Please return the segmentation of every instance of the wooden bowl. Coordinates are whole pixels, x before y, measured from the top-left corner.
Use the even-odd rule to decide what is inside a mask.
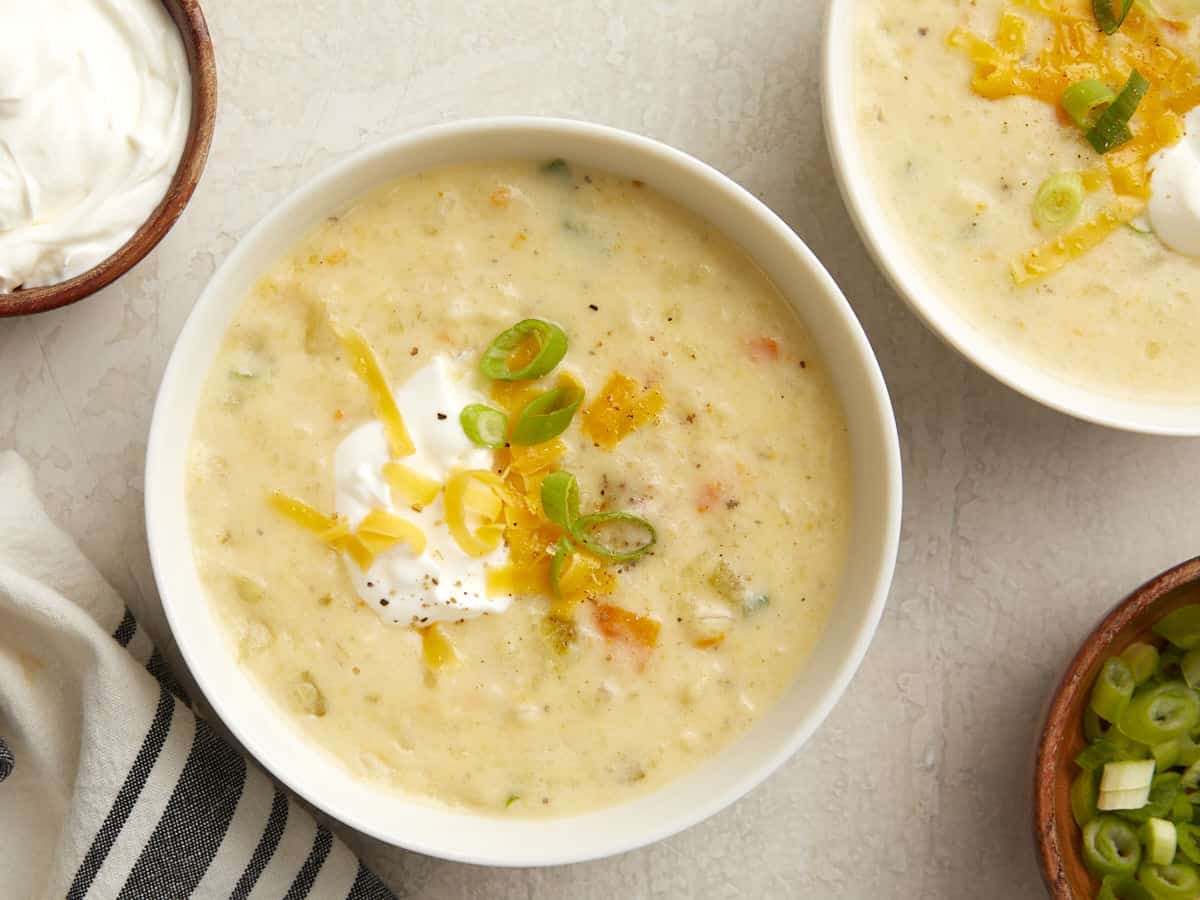
[[[215,57],[210,36],[198,0],[163,0],[164,5],[179,29],[188,59],[191,79],[192,108],[188,135],[179,165],[164,197],[143,225],[113,254],[86,272],[58,284],[0,293],[0,317],[34,314],[65,306],[87,297],[113,282],[140,261],[163,237],[179,217],[193,193],[205,165],[215,124],[217,96]]]
[[[1049,894],[1055,900],[1093,900],[1101,885],[1083,866],[1081,833],[1072,816],[1069,798],[1070,786],[1078,772],[1072,760],[1085,745],[1082,720],[1089,700],[1090,689],[1104,662],[1138,640],[1162,643],[1150,630],[1157,621],[1181,606],[1200,602],[1200,556],[1174,567],[1141,586],[1115,607],[1087,638],[1068,667],[1050,705],[1037,754],[1034,791],[1034,830],[1041,869]]]

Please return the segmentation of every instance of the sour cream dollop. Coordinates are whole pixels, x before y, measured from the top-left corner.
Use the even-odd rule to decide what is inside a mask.
[[[487,597],[485,569],[505,564],[508,552],[502,545],[489,556],[474,559],[462,551],[447,529],[442,495],[418,513],[393,496],[381,470],[391,460],[383,422],[373,421],[356,428],[339,444],[334,456],[336,510],[354,529],[371,509],[381,509],[411,521],[425,534],[427,545],[419,556],[402,543],[378,555],[365,573],[350,559],[344,561],[360,597],[388,622],[420,625],[474,618],[489,612],[505,612],[512,599],[507,596]],[[470,386],[470,371],[464,364],[440,354],[393,392],[416,452],[400,461],[406,466],[442,483],[456,469],[491,469],[492,452],[475,445],[464,435],[458,415],[466,404],[487,402]]]
[[[166,193],[183,152],[191,113],[189,70],[181,36],[160,0],[0,0],[0,292],[59,283],[87,270],[114,253],[144,223]]]
[[[1182,254],[1200,257],[1200,106],[1190,112],[1185,120],[1186,134],[1179,142],[1161,151],[1151,160],[1150,167],[1153,173],[1148,214],[1151,226],[1160,240],[1170,248]]]

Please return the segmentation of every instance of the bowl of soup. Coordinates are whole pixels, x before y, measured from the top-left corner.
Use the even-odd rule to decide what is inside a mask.
[[[198,301],[171,356],[156,405],[147,459],[147,525],[156,577],[178,645],[207,699],[241,742],[281,781],[329,814],[384,841],[445,858],[500,865],[558,864],[620,852],[667,836],[720,810],[767,777],[813,733],[859,666],[885,603],[896,553],[901,499],[897,435],[885,387],[865,336],[835,284],[789,228],[747,192],[685,153],[622,131],[578,122],[519,118],[459,122],[402,136],[356,153],[291,196],[240,243]]]
[[[827,134],[843,196],[864,241],[893,285],[931,329],[983,370],[1028,396],[1068,414],[1114,427],[1164,434],[1200,434],[1200,308],[1196,302],[1200,271],[1200,28],[1193,4],[1134,4],[1119,26],[1115,18],[1102,30],[1092,3],[1081,0],[947,2],[897,5],[875,0],[833,0],[827,17],[824,94]]]

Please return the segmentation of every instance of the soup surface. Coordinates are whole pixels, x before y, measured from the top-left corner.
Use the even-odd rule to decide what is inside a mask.
[[[1172,250],[1148,228],[1144,209],[1149,188],[1166,189],[1158,180],[1145,181],[1145,161],[1136,158],[1153,130],[1167,119],[1151,117],[1168,102],[1176,112],[1172,130],[1200,100],[1194,73],[1200,62],[1200,25],[1152,20],[1137,3],[1121,31],[1111,37],[1098,32],[1088,0],[916,0],[908,3],[862,0],[857,5],[856,90],[859,133],[877,196],[911,256],[968,325],[1002,343],[1011,352],[1066,381],[1117,396],[1192,403],[1200,401],[1200,258]],[[1075,79],[1100,78],[1118,92],[1135,65],[1149,74],[1153,84],[1131,122],[1134,142],[1100,155],[1059,105],[1060,92]],[[1075,172],[1086,182],[1082,210],[1069,226],[1036,225],[1033,213],[1039,189],[1049,178]],[[1051,273],[1019,282],[1014,273],[1033,250],[1080,235],[1093,246]],[[1082,232],[1111,209],[1121,211],[1115,226]],[[1200,113],[1187,117],[1189,132],[1200,131]]]
[[[776,701],[800,671],[837,596],[851,523],[850,451],[840,406],[812,340],[773,285],[745,253],[707,224],[639,182],[557,161],[472,164],[427,171],[386,185],[320,225],[259,281],[236,314],[206,384],[192,439],[188,499],[198,568],[243,666],[311,738],[362,778],[442,802],[509,815],[562,815],[618,802],[659,785],[716,752]],[[560,324],[570,344],[561,366],[529,389],[553,388],[564,369],[586,394],[549,467],[576,475],[582,512],[626,510],[652,524],[658,538],[651,550],[627,562],[577,553],[593,577],[570,597],[569,628],[551,614],[564,602],[545,590],[521,590],[491,611],[421,630],[369,591],[370,576],[271,504],[277,490],[329,516],[345,512],[333,461],[338,448],[376,418],[376,409],[338,334],[357,333],[370,344],[419,445],[422,424],[414,419],[430,363],[459,372],[460,388],[516,415],[519,403],[480,372],[480,355],[500,332],[530,316]],[[615,372],[652,403],[616,445],[600,436],[612,397]],[[482,559],[489,569],[509,570],[519,556],[509,527],[504,544]],[[543,576],[555,549],[555,527],[541,520],[535,563]],[[517,449],[500,449],[486,461],[512,488]],[[433,505],[425,528],[432,548],[443,518]],[[437,409],[437,422],[458,427],[459,409]],[[531,497],[545,471],[528,477]]]

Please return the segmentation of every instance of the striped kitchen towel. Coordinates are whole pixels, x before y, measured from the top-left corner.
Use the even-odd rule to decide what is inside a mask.
[[[0,453],[0,898],[19,900],[44,898],[158,900],[177,898],[339,898],[381,900],[395,897],[346,847],[193,713],[185,693],[168,671],[161,656],[110,587],[66,535],[50,521],[35,497],[30,470],[14,452]]]

